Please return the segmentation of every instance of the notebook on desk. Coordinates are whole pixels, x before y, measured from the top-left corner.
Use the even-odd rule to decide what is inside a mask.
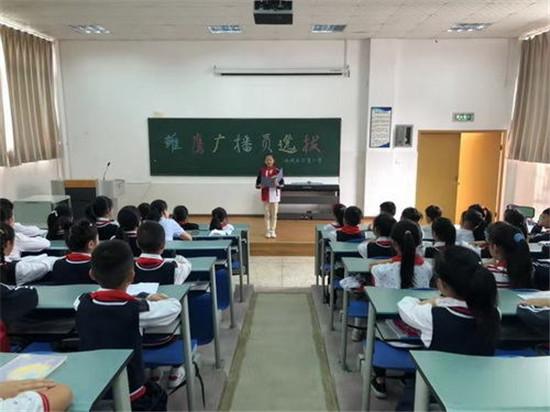
[[[66,356],[58,355],[26,354],[22,354],[3,365],[0,369],[0,382],[12,380],[44,379],[62,364],[67,358]]]

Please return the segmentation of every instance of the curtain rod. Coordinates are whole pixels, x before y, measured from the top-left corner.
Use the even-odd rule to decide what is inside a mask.
[[[0,15],[0,25],[3,25],[7,27],[27,33],[48,41],[53,42],[56,40],[52,37],[38,31],[28,26],[22,25],[17,23],[2,15]]]
[[[536,36],[547,32],[550,31],[550,24],[545,26],[532,30],[523,34],[518,38],[521,40],[527,40]]]

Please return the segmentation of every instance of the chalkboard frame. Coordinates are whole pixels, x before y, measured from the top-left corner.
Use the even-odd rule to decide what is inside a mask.
[[[242,177],[255,176],[262,163],[263,155],[270,151],[259,149],[263,131],[273,134],[273,151],[279,166],[285,168],[285,176],[338,177],[340,168],[341,118],[189,118],[148,118],[149,161],[151,176],[221,176]],[[242,155],[234,153],[227,145],[234,141],[233,137],[239,136],[242,127],[244,137],[250,134],[255,150]],[[297,132],[294,146],[299,152],[282,152],[281,141],[287,133],[291,135],[293,131]],[[225,149],[213,155],[215,136],[214,128],[227,135],[228,139],[221,140],[222,144],[226,144]],[[318,136],[319,148],[324,153],[317,155],[309,144],[310,154],[306,151],[308,135],[310,144],[314,136]],[[195,152],[195,136],[203,130],[210,131],[200,138],[204,142],[203,152]],[[199,158],[201,154],[206,156],[203,161],[208,167],[203,167]],[[252,167],[250,155],[259,160]],[[166,156],[170,156],[174,160],[167,161]],[[222,159],[219,163],[214,157]],[[194,136],[192,130],[198,130]],[[192,148],[187,148],[190,143]]]

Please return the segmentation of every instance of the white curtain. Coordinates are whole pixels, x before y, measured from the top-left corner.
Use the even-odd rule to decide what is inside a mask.
[[[550,32],[546,32],[528,40],[522,42],[520,67],[516,94],[516,98],[513,117],[509,135],[510,139],[508,157],[512,159],[531,162],[550,163]]]

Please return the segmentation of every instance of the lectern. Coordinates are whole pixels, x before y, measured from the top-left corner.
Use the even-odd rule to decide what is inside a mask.
[[[96,196],[103,195],[113,199],[113,210],[115,214],[118,209],[118,200],[125,192],[125,181],[121,179],[107,180],[84,180],[55,180],[51,182],[52,194],[59,195],[63,194],[70,197],[73,211],[73,215],[75,219],[85,217],[85,208],[94,200]]]

